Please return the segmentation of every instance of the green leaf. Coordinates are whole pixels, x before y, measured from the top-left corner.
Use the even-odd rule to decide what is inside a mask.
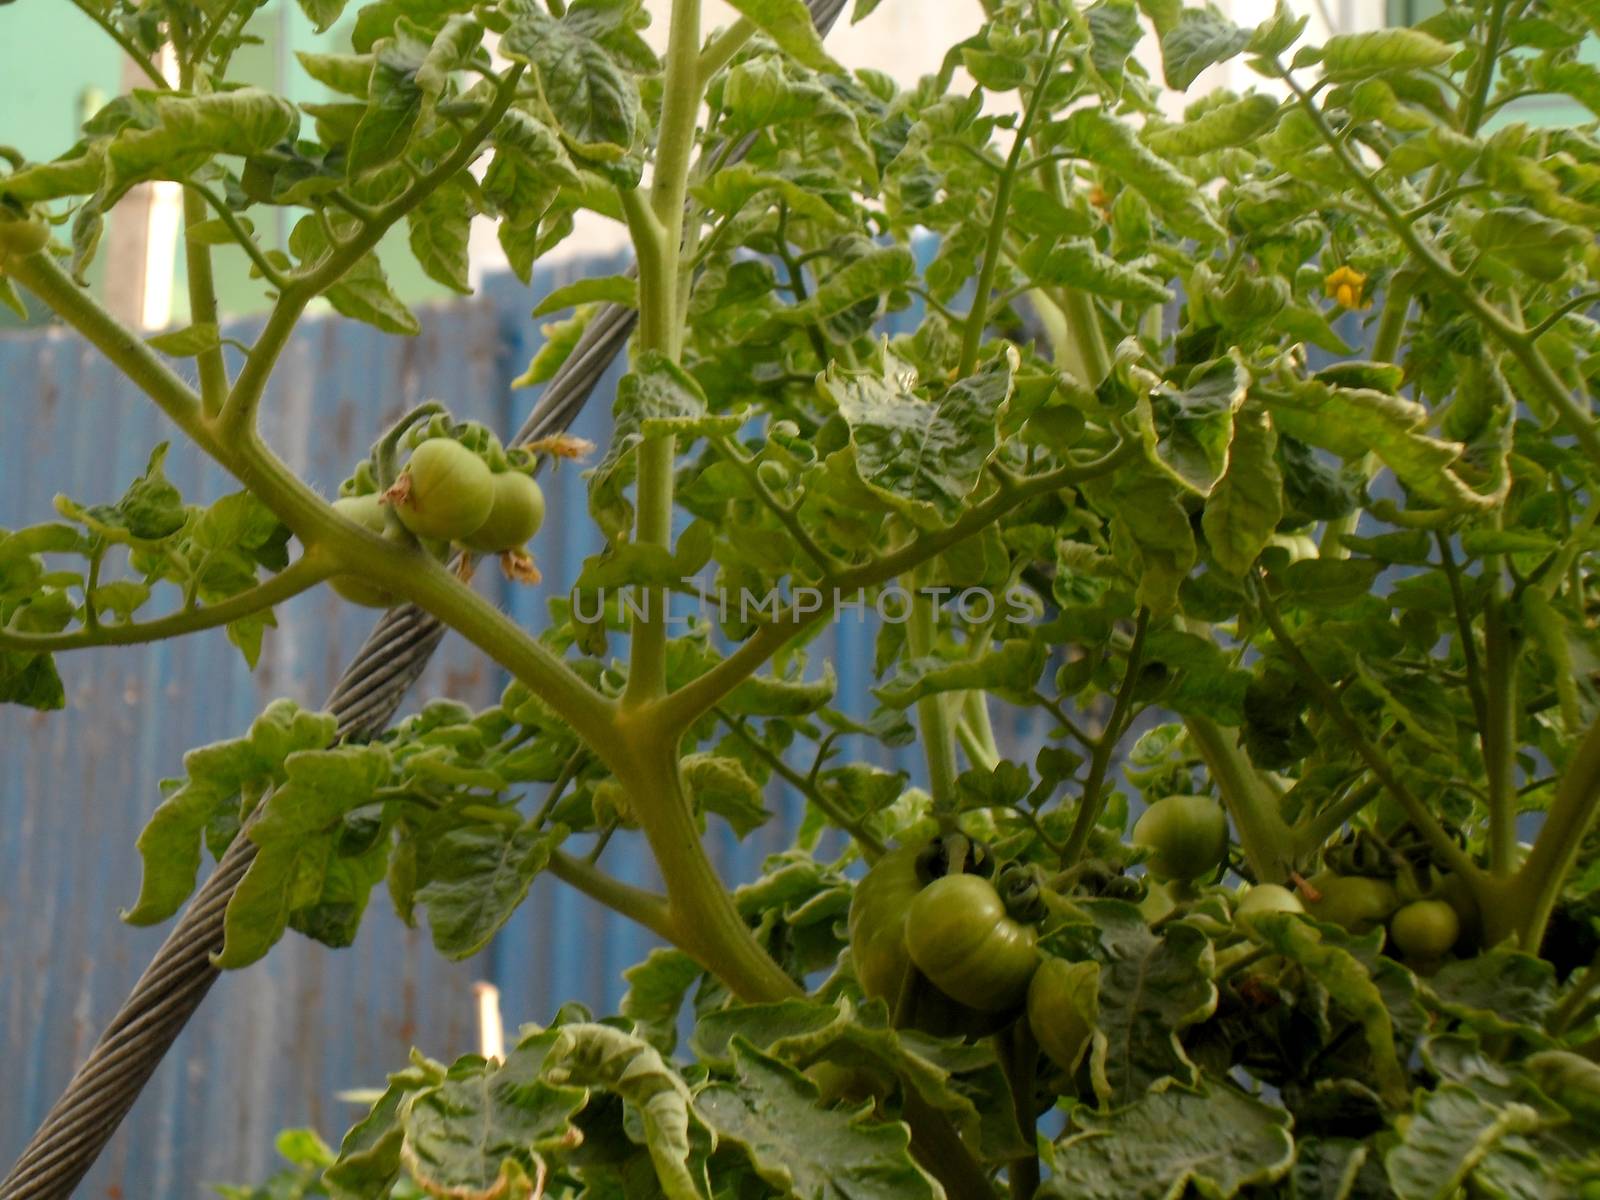
[[[1455,1195],[1473,1169],[1508,1135],[1531,1132],[1540,1126],[1539,1112],[1525,1104],[1493,1102],[1479,1097],[1461,1085],[1447,1084],[1422,1098],[1418,1110],[1404,1126],[1400,1142],[1384,1156],[1387,1176],[1400,1200],[1444,1200]]]
[[[714,1083],[696,1096],[696,1111],[718,1137],[741,1150],[764,1181],[781,1192],[824,1200],[854,1200],[927,1198],[934,1200],[941,1192],[909,1156],[909,1135],[905,1124],[876,1122],[869,1118],[870,1109],[854,1112],[823,1109],[816,1104],[816,1087],[797,1071],[739,1039],[731,1045],[737,1083]]]
[[[635,310],[638,306],[638,281],[632,275],[614,275],[581,279],[553,290],[533,309],[532,316],[538,317],[586,303],[599,302],[616,303]]]
[[[1212,490],[1201,520],[1209,548],[1218,565],[1230,575],[1241,577],[1250,571],[1262,549],[1268,544],[1283,514],[1283,478],[1276,461],[1276,435],[1266,411],[1254,406],[1246,406],[1235,414],[1225,473]]]
[[[1140,142],[1132,127],[1097,108],[1082,108],[1053,127],[1053,140],[1063,149],[1080,155],[1141,193],[1178,234],[1206,241],[1220,240],[1224,235],[1196,184]]]
[[[690,1167],[690,1114],[694,1111],[689,1088],[647,1041],[609,1026],[590,1024],[561,1025],[545,1061],[544,1077],[560,1084],[606,1089],[622,1097],[639,1116],[647,1149],[660,1186],[669,1200],[705,1200]]]
[[[619,1012],[635,1023],[635,1031],[664,1053],[670,1053],[676,1045],[678,1016],[688,991],[703,977],[704,969],[683,951],[669,948],[656,948],[651,951],[645,960],[624,970],[623,977],[629,986],[621,1002]]]
[[[1026,247],[1019,259],[1019,265],[1033,283],[1048,286],[1068,286],[1108,298],[1148,305],[1167,303],[1174,294],[1158,279],[1102,253],[1090,238],[1074,238],[1058,243],[1041,238]]]
[[[779,311],[778,319],[792,326],[824,321],[847,311],[863,301],[909,282],[916,276],[916,265],[913,256],[903,246],[875,248],[845,264],[830,274],[807,300]]]
[[[425,907],[435,947],[449,959],[466,958],[480,950],[515,911],[567,832],[561,825],[544,832],[494,823],[465,825],[419,842],[415,899]]]
[[[1165,157],[1196,157],[1221,149],[1247,145],[1270,128],[1277,120],[1280,108],[1279,100],[1265,95],[1255,94],[1210,108],[1196,118],[1177,124],[1146,128],[1142,139],[1153,151]]]
[[[632,505],[620,492],[632,478],[637,447],[645,440],[645,421],[697,418],[707,414],[707,401],[697,382],[674,362],[656,351],[647,351],[638,355],[633,370],[619,382],[613,409],[614,428],[610,444],[602,461],[589,473],[590,507],[604,530],[613,538],[632,525]]]
[[[1397,27],[1334,35],[1322,47],[1321,60],[1326,76],[1343,80],[1352,80],[1392,71],[1405,71],[1438,67],[1448,62],[1455,53],[1450,47],[1427,34],[1411,28]]]
[[[1097,900],[1085,903],[1098,931],[1102,962],[1098,995],[1098,1013],[1089,1061],[1095,1094],[1105,1106],[1119,1106],[1133,1102],[1163,1078],[1192,1084],[1197,1072],[1178,1041],[1182,1029],[1206,1019],[1215,1009],[1218,995],[1210,979],[1213,955],[1210,941],[1198,928],[1177,921],[1156,934],[1149,930],[1135,907],[1121,902]]]
[[[409,242],[413,254],[429,278],[460,294],[469,294],[469,242],[472,211],[467,190],[459,183],[451,179],[436,189],[406,215],[410,229]]]
[[[198,323],[185,328],[146,338],[147,344],[162,353],[175,357],[192,357],[221,346],[219,327],[213,323]]]
[[[639,117],[639,100],[634,82],[615,63],[605,47],[570,24],[553,18],[536,7],[524,6],[501,38],[499,50],[506,58],[527,63],[534,69],[544,100],[561,131],[584,154],[614,162],[633,146]]]
[[[458,1061],[441,1084],[416,1095],[401,1111],[404,1134],[399,1156],[408,1173],[428,1194],[475,1200],[526,1200],[533,1195],[533,1179],[543,1176],[540,1166],[543,1155],[565,1148],[573,1142],[572,1118],[587,1100],[582,1088],[552,1083],[540,1077],[544,1046],[531,1051],[524,1042],[499,1065],[472,1056]],[[554,1034],[538,1035],[546,1043]]]
[[[220,154],[246,156],[260,153],[294,137],[299,121],[299,111],[286,100],[254,88],[196,96],[160,96],[151,107],[153,122],[148,128],[131,123],[116,133],[106,150],[110,182],[119,189],[149,178],[179,179],[212,156]]]
[[[351,810],[371,801],[376,788],[388,778],[391,767],[388,751],[380,746],[346,746],[328,750],[299,750],[283,759],[284,780],[263,802],[263,811],[247,832],[260,849],[229,900],[224,919],[224,947],[212,960],[222,969],[237,969],[259,960],[282,935],[294,911],[315,903],[321,898],[342,817]]]
[[[1474,224],[1471,231],[1472,241],[1486,253],[1541,282],[1555,282],[1569,270],[1578,249],[1594,245],[1593,233],[1544,216],[1530,209],[1513,205],[1501,205],[1488,210]]]
[[[64,686],[57,672],[51,655],[0,651],[0,703],[10,703],[45,711],[65,708]]]
[[[493,136],[495,152],[483,178],[482,192],[486,203],[514,229],[528,229],[543,217],[562,188],[575,186],[580,182],[578,174],[559,138],[547,125],[516,109],[505,113]]]
[[[907,389],[890,364],[884,375],[842,372],[835,363],[819,381],[819,389],[836,404],[849,427],[856,471],[861,481],[878,494],[913,512],[926,513],[948,524],[961,514],[998,447],[998,426],[1011,397],[1013,373],[1019,361],[1015,351],[1008,348],[968,377],[940,390],[932,399]]]
[[[739,759],[708,753],[692,753],[680,760],[680,768],[686,785],[696,805],[725,819],[738,837],[742,839],[771,819],[772,815],[763,805],[762,788],[748,773]]]
[[[1300,916],[1274,913],[1257,916],[1251,926],[1250,935],[1270,949],[1300,964],[1327,991],[1332,1000],[1363,1027],[1375,1083],[1388,1104],[1403,1105],[1406,1094],[1406,1074],[1397,1053],[1390,1014],[1383,995],[1362,963],[1349,951],[1326,942],[1319,928]]]
[[[1208,7],[1204,9],[1184,8],[1175,24],[1161,33],[1161,48],[1165,80],[1168,86],[1185,92],[1203,70],[1236,55],[1250,41],[1250,31],[1238,27],[1216,10]]]
[[[1007,641],[998,648],[986,651],[970,659],[954,662],[937,658],[918,659],[903,664],[893,680],[873,691],[884,704],[897,708],[905,708],[925,697],[950,691],[983,690],[1026,700],[1044,669],[1049,649],[1046,644],[1026,641]]]
[[[317,33],[326,32],[340,18],[348,0],[299,0],[299,6],[312,23]]]
[[[351,178],[394,161],[402,154],[423,112],[424,94],[417,80],[417,72],[428,50],[427,44],[412,36],[410,24],[398,24],[394,35],[376,43],[366,108],[352,135],[348,156],[348,171]]]
[[[1289,1113],[1220,1084],[1196,1092],[1174,1086],[1142,1096],[1131,1107],[1115,1113],[1098,1113],[1080,1106],[1072,1111],[1072,1125],[1077,1131],[1062,1142],[1055,1156],[1053,1173],[1039,1194],[1074,1200],[1169,1200],[1187,1192],[1227,1200],[1250,1186],[1271,1184],[1286,1175],[1294,1160],[1294,1143],[1288,1132]]]
[[[338,93],[364,100],[368,97],[374,60],[371,54],[321,54],[296,50],[296,57],[309,75],[318,82]]]
[[[1197,560],[1198,553],[1179,485],[1167,471],[1146,460],[1118,472],[1110,481],[1099,481],[1090,490],[1112,515],[1112,554],[1124,564],[1126,573],[1136,582],[1137,602],[1150,608],[1153,615],[1166,615],[1178,606],[1178,590]]]
[[[1513,950],[1497,948],[1477,956],[1451,962],[1425,981],[1423,994],[1437,1009],[1488,1038],[1514,1034],[1535,1045],[1547,1042],[1542,1028],[1556,1001],[1557,991],[1553,966],[1541,958]]]
[[[770,37],[781,49],[803,65],[824,73],[843,74],[843,69],[828,56],[810,13],[802,0],[728,0],[729,6],[748,19]]]
[[[373,325],[384,332],[408,335],[420,333],[420,326],[415,317],[388,285],[387,278],[376,256],[370,252],[356,262],[325,294],[335,310],[343,315]],[[315,214],[302,217],[290,234],[289,249],[302,263],[307,265],[321,260],[329,248],[326,236]]]

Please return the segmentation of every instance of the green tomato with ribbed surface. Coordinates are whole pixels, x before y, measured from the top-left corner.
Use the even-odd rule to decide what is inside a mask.
[[[480,457],[453,438],[431,438],[415,448],[395,488],[388,495],[404,527],[420,537],[462,542],[473,535],[488,519],[496,496],[492,471]]]
[[[904,846],[886,852],[856,885],[847,920],[851,959],[858,980],[868,998],[884,1000],[892,1009],[897,1002],[911,961],[905,943],[906,916],[912,902],[925,885],[918,866],[921,846]]]
[[[479,553],[491,554],[520,549],[542,528],[546,512],[545,499],[539,484],[531,477],[520,472],[507,470],[492,475],[493,497],[489,515],[475,532],[461,541],[465,547]]]
[[[1155,802],[1136,820],[1131,837],[1133,844],[1150,850],[1145,865],[1150,874],[1159,881],[1196,880],[1214,873],[1225,858],[1228,847],[1228,827],[1226,815],[1216,802],[1205,796],[1171,795]]]
[[[940,877],[918,893],[906,914],[905,941],[912,961],[939,990],[956,1001],[983,1012],[1008,1012],[1022,1005],[1038,962],[1037,935],[1033,927],[1011,919],[994,885],[980,876],[962,874]]]

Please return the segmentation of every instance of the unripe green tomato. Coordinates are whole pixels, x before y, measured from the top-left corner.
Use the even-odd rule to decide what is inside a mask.
[[[1384,923],[1399,906],[1398,892],[1391,881],[1363,876],[1343,876],[1324,871],[1307,881],[1321,896],[1320,900],[1307,902],[1307,910],[1316,920],[1337,925],[1352,933],[1363,934]]]
[[[1093,1030],[1093,1015],[1097,1010],[1099,964],[1093,961],[1073,962],[1047,955],[1040,964],[1029,984],[1026,1002],[1029,1025],[1038,1044],[1053,1062],[1064,1071],[1072,1072]]]
[[[1288,889],[1276,884],[1256,884],[1242,894],[1234,910],[1235,922],[1248,932],[1255,917],[1270,913],[1304,913],[1305,909],[1298,896]]]
[[[339,498],[332,503],[333,510],[341,516],[380,536],[386,534],[388,527],[387,519],[378,496],[374,494]],[[336,593],[350,602],[367,607],[384,608],[392,607],[396,602],[393,595],[355,575],[337,575],[330,582]]]
[[[1158,801],[1141,814],[1132,831],[1132,843],[1152,851],[1144,864],[1150,874],[1159,881],[1199,879],[1214,872],[1226,856],[1228,845],[1227,817],[1216,802],[1204,796],[1174,795]]]
[[[768,434],[769,438],[778,437],[797,438],[800,434],[800,429],[797,423],[789,419],[781,419],[772,423]]]
[[[1021,1005],[1038,962],[1037,931],[1010,918],[993,884],[979,876],[963,874],[938,878],[918,893],[908,909],[905,924],[905,943],[911,959],[937,989],[963,1004],[985,1012],[1006,1012]]]
[[[0,218],[0,259],[27,257],[42,250],[50,241],[51,233],[49,225],[42,220],[32,219],[17,220]]]
[[[537,533],[545,518],[545,502],[543,493],[537,482],[526,474],[509,470],[492,475],[493,499],[489,515],[474,533],[461,541],[467,548],[480,553],[498,553],[521,548]]]
[[[407,529],[421,537],[460,541],[470,538],[488,519],[495,497],[495,486],[490,468],[470,450],[452,438],[434,438],[421,443],[412,454],[400,480],[404,486],[393,503],[398,516]]]
[[[897,1001],[911,960],[905,944],[906,915],[912,902],[924,885],[916,864],[922,847],[911,844],[891,850],[878,860],[855,887],[847,920],[852,964],[864,992],[869,998],[885,1000],[893,1008]]]
[[[1437,959],[1453,948],[1460,936],[1461,924],[1453,907],[1444,900],[1423,899],[1404,905],[1390,919],[1389,930],[1395,946],[1406,959],[1428,961]]]

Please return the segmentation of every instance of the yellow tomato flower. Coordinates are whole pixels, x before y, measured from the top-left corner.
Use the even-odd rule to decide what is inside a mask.
[[[1342,265],[1327,275],[1324,281],[1325,293],[1344,309],[1358,309],[1370,307],[1370,301],[1364,301],[1363,297],[1367,276],[1347,266]]]

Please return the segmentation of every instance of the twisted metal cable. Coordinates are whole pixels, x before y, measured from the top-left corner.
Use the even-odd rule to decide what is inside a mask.
[[[222,949],[226,907],[258,850],[248,836],[236,836],[129,994],[0,1185],[0,1200],[61,1200],[69,1195],[93,1164],[220,973],[211,958]],[[385,728],[411,686],[423,672],[446,629],[437,619],[413,605],[386,611],[337,682],[325,707],[337,717],[340,738],[368,738]],[[511,443],[515,445],[566,431],[630,336],[637,313],[610,303],[597,313]],[[825,36],[841,14],[846,0],[809,0],[808,6],[818,30]],[[744,156],[751,138],[734,147],[729,162]]]

